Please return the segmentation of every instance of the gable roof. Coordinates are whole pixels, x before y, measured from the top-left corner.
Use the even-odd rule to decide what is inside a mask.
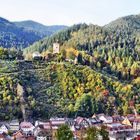
[[[24,136],[21,131],[19,131],[15,133],[12,135],[15,137],[23,137]]]
[[[33,127],[33,124],[29,122],[24,122],[26,121],[20,123],[20,125],[21,128],[29,128]]]
[[[64,124],[66,124],[66,119],[64,118],[51,118],[50,121],[51,125],[54,126],[58,126]]]
[[[8,130],[9,128],[9,126],[5,124],[1,124],[0,127],[0,129],[5,128]]]
[[[1,123],[0,128],[4,127],[8,129],[8,126],[6,124],[2,124]]]
[[[99,120],[101,119],[95,118],[89,118],[88,121],[90,124],[90,125],[97,124],[102,124],[103,121]]]
[[[100,116],[99,119],[105,123],[112,123],[113,122],[113,118],[110,116]]]
[[[86,119],[82,117],[77,117],[75,121],[76,121],[77,124],[79,124],[84,120]]]
[[[128,118],[126,117],[122,122],[122,124],[130,126],[132,126]]]

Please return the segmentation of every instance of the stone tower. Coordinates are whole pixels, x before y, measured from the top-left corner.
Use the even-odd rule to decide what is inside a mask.
[[[57,52],[57,55],[60,51],[60,47],[59,43],[53,43],[53,53],[56,54]]]

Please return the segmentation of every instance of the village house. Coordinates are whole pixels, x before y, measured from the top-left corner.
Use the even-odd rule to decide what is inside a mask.
[[[140,140],[140,135],[137,135],[135,140]]]
[[[11,137],[8,135],[4,133],[2,134],[0,134],[0,140],[11,140]]]
[[[26,121],[20,123],[20,130],[26,135],[32,135],[33,133],[34,128],[35,128],[32,123],[28,122],[24,122]]]
[[[102,120],[104,124],[111,123],[113,123],[113,118],[111,116],[107,116],[103,114],[100,114],[96,116],[101,120],[101,122]]]
[[[0,140],[4,140],[5,138],[6,137],[2,134],[0,134]]]
[[[103,122],[97,118],[89,118],[87,119],[91,127],[92,126],[97,126],[102,124]]]
[[[113,121],[114,123],[118,122],[122,122],[124,119],[124,117],[119,115],[114,115],[113,117],[112,115]]]
[[[140,140],[140,116],[135,116],[137,115],[130,114],[124,117],[125,116],[114,115],[116,116],[107,116],[103,114],[98,114],[100,115],[93,115],[92,118],[88,118],[78,117],[76,119],[68,118],[50,118],[50,120],[46,121],[35,121],[35,127],[31,122],[27,122],[25,121],[20,123],[20,126],[18,120],[12,120],[10,123],[6,122],[1,122],[0,129],[0,140],[56,140],[56,135],[58,128],[62,125],[67,124],[70,128],[74,135],[74,139],[84,139],[86,136],[86,131],[88,127],[93,127],[100,128],[104,124],[107,128],[108,133],[109,131],[109,136],[110,140],[124,140],[122,139],[131,140]],[[12,136],[11,138],[8,134],[8,133],[10,129],[10,134],[12,131]]]
[[[17,131],[19,132],[14,133],[12,137],[12,140],[36,140],[34,136],[28,136],[21,132],[22,131]]]
[[[59,118],[55,117],[57,118],[50,118],[51,125],[52,129],[52,136],[54,140],[55,140],[56,134],[57,131],[60,126],[66,124],[66,119],[64,118]]]
[[[33,136],[26,136],[25,139],[28,140],[35,140],[37,139]]]
[[[36,139],[39,140],[52,140],[52,135],[53,131],[52,133],[52,127],[50,122],[46,122],[36,121],[35,123],[34,136],[36,136]]]
[[[38,52],[34,52],[32,55],[33,60],[41,60],[42,58],[41,54]]]
[[[13,140],[24,140],[25,138],[24,134],[20,131],[17,131],[17,132],[13,134],[12,139]]]
[[[131,139],[135,138],[135,132],[132,127],[133,126],[125,125],[124,125],[120,123],[114,123],[110,124],[107,124],[107,129],[109,132],[109,136],[110,140],[114,140],[121,139],[119,140],[123,139],[127,139],[125,138]]]
[[[36,139],[37,140],[51,140],[51,138],[47,138],[47,132],[45,131],[40,131],[37,136]]]
[[[75,123],[74,119],[72,118],[65,118],[66,122],[66,124],[70,127],[74,125]]]
[[[2,124],[0,127],[0,134],[6,133],[7,134],[8,134],[8,130],[9,132],[8,127],[6,124]]]
[[[57,129],[62,125],[66,124],[66,119],[64,118],[50,118],[50,120],[52,127],[53,131],[55,129]]]
[[[81,117],[77,117],[75,120],[75,123],[73,127],[71,127],[71,129],[76,139],[84,139],[86,132],[85,134],[86,128],[90,127],[90,124],[86,118]]]
[[[128,114],[127,117],[130,122],[133,123],[136,118],[135,114]]]
[[[136,118],[133,123],[133,128],[139,136],[140,134],[140,118]]]
[[[86,118],[81,117],[77,117],[75,120],[75,124],[74,125],[76,129],[86,128],[90,126],[90,124]]]
[[[9,127],[10,131],[13,131],[14,132],[19,130],[19,121],[17,120],[13,120],[9,123]]]

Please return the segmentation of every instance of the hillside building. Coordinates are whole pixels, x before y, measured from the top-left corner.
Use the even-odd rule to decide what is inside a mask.
[[[60,52],[60,44],[58,43],[53,43],[53,54],[59,54]]]
[[[38,52],[34,52],[32,55],[32,57],[34,60],[38,60],[42,59],[42,57],[40,53]]]

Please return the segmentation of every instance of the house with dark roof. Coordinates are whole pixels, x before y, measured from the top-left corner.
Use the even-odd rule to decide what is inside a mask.
[[[126,138],[131,140],[132,139],[135,137],[135,132],[132,127],[133,126],[127,125],[126,125],[119,123],[112,123],[110,124],[106,124],[107,128],[107,129],[109,132],[109,136],[110,140],[123,139],[125,139]]]
[[[103,124],[103,121],[102,121],[97,118],[88,118],[87,121],[89,122],[90,126],[98,126]]]
[[[46,122],[36,121],[35,123],[34,136],[36,136],[36,139],[39,140],[52,140],[53,138],[53,136],[52,125],[50,121]]]
[[[113,121],[114,122],[122,122],[124,119],[124,117],[119,115],[114,115],[113,117],[112,115]]]
[[[81,117],[77,117],[75,120],[75,124],[74,125],[76,129],[86,128],[90,126],[90,125],[89,121],[85,118]]]

